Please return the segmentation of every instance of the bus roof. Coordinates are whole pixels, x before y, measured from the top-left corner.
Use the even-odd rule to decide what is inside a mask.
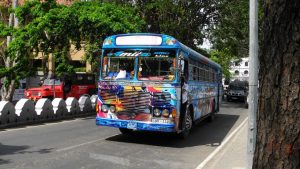
[[[102,48],[104,49],[123,48],[129,48],[127,47],[139,49],[149,48],[153,48],[160,49],[158,48],[167,49],[181,49],[188,54],[192,58],[196,60],[201,60],[203,63],[211,65],[217,69],[221,69],[221,66],[203,55],[197,52],[183,44],[173,37],[168,35],[163,34],[145,33],[132,33],[128,34],[124,34],[114,35],[108,37],[104,40]]]

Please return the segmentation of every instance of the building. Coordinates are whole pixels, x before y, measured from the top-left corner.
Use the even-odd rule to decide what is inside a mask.
[[[231,63],[230,71],[232,75],[231,81],[237,80],[244,81],[249,81],[249,59],[248,57],[246,58],[242,58],[235,60],[234,59]]]

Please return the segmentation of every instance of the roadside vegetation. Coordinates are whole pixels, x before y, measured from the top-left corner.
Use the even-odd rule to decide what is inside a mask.
[[[99,55],[101,50],[101,43],[106,36],[113,34],[135,32],[140,32],[145,22],[139,16],[136,10],[132,7],[126,7],[112,3],[84,2],[79,2],[75,3],[70,6],[60,5],[53,0],[49,0],[42,3],[36,0],[32,1],[26,1],[25,5],[19,6],[14,12],[19,21],[18,27],[11,26],[6,22],[8,18],[3,19],[0,25],[1,48],[3,49],[1,53],[1,60],[4,64],[0,68],[0,78],[2,78],[3,84],[1,90],[1,96],[2,100],[11,100],[13,92],[18,80],[19,80],[34,74],[36,72],[31,60],[41,54],[43,58],[47,58],[52,55],[55,58],[56,66],[55,72],[58,77],[65,72],[74,72],[74,67],[69,64],[70,46],[74,45],[78,50],[83,48],[85,51],[85,59],[93,63],[97,63],[96,59]],[[7,36],[12,36],[13,38],[7,47],[5,41]],[[6,8],[6,13],[9,13],[8,8]]]
[[[230,79],[230,71],[229,73],[230,61],[234,58],[245,57],[248,52],[248,4],[246,0],[240,1],[239,2],[222,0],[195,1],[149,0],[145,1],[139,0],[124,0],[120,1],[112,0],[97,0],[86,2],[75,2],[71,5],[67,6],[58,4],[53,0],[47,0],[43,3],[36,0],[26,2],[26,3],[15,10],[10,9],[7,4],[2,6],[1,11],[2,20],[0,26],[1,49],[0,54],[2,63],[0,69],[0,76],[3,80],[4,84],[1,90],[2,100],[9,100],[18,80],[33,75],[37,70],[33,66],[32,59],[38,56],[46,59],[50,56],[54,56],[56,67],[55,73],[58,77],[64,72],[74,72],[75,68],[69,64],[70,46],[73,45],[78,49],[85,49],[85,55],[84,59],[92,63],[92,67],[96,69],[98,63],[97,59],[101,52],[101,44],[104,38],[112,34],[138,32],[164,33],[175,37],[183,43],[217,62],[222,66],[225,77]],[[15,14],[19,21],[18,27],[9,26],[8,20],[10,12]],[[212,44],[212,49],[203,49],[200,47],[207,38]],[[13,38],[9,46],[6,46],[6,36],[12,36]]]

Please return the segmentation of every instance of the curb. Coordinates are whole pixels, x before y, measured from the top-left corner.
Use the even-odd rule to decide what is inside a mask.
[[[227,136],[224,140],[219,147],[218,147],[203,161],[195,168],[198,169],[204,169],[204,168],[207,164],[208,162],[212,160],[215,155],[224,148],[227,144],[237,133],[246,123],[247,125],[248,117],[231,133],[228,137]]]
[[[49,123],[53,122],[57,122],[67,120],[79,118],[84,117],[95,116],[96,112],[92,112],[83,114],[70,115],[59,118],[45,119],[41,120],[37,120],[28,122],[26,121],[13,123],[0,125],[0,130],[11,129],[11,128],[20,127],[30,126],[35,125]]]

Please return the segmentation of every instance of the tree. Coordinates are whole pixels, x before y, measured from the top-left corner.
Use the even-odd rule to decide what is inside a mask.
[[[0,39],[7,37],[6,49],[0,55],[4,65],[0,67],[0,77],[3,84],[1,87],[1,100],[10,100],[14,91],[16,85],[16,81],[20,80],[21,77],[31,72],[31,70],[28,66],[28,60],[24,59],[27,55],[27,51],[24,47],[25,44],[21,41],[25,39],[21,31],[18,31],[18,21],[14,14],[10,13],[8,25],[5,25],[5,20],[0,23],[1,30],[0,35]],[[17,6],[18,0],[13,0],[13,11]],[[27,69],[21,69],[25,66],[27,66]],[[3,48],[3,41],[1,45]],[[0,13],[2,14],[3,9]]]
[[[217,0],[180,0],[176,1],[172,0],[128,0],[127,2],[137,8],[139,12],[141,17],[146,21],[147,25],[144,27],[143,32],[160,33],[167,34],[173,36],[184,44],[198,51],[198,46],[202,44],[204,39],[207,35],[207,29],[209,29],[212,24],[217,11],[216,6]]]
[[[257,121],[257,130],[256,145],[253,168],[258,169],[281,169],[286,168],[293,169],[300,168],[300,79],[300,0],[294,0],[288,1],[274,0],[272,1],[265,1],[264,6],[264,22],[263,33],[264,37],[260,55],[260,71],[259,76],[260,80],[259,99],[259,105]]]
[[[101,50],[101,44],[105,37],[112,34],[134,32],[140,31],[144,22],[136,15],[136,11],[131,7],[123,7],[115,4],[94,2],[81,2],[75,3],[71,6],[58,5],[55,0],[48,0],[41,2],[37,0],[28,1],[14,11],[19,19],[20,23],[19,27],[15,29],[8,27],[4,24],[0,24],[0,38],[11,34],[14,38],[4,52],[3,59],[9,59],[14,65],[10,64],[0,68],[0,78],[4,78],[5,82],[1,89],[2,100],[10,100],[15,86],[15,81],[32,75],[36,70],[31,67],[30,61],[40,53],[46,58],[50,55],[54,56],[57,63],[55,73],[59,76],[66,72],[70,72],[74,71],[73,67],[69,65],[70,47],[73,44],[78,49],[84,48],[86,52],[86,59],[95,60]]]
[[[74,3],[70,8],[73,12],[75,12],[78,18],[78,28],[80,36],[78,36],[77,43],[77,47],[83,47],[86,53],[85,59],[94,64],[98,64],[98,62],[96,61],[100,54],[103,40],[108,36],[114,34],[128,33],[141,32],[142,28],[144,27],[145,23],[139,16],[137,10],[130,6],[119,5],[115,3],[84,2]],[[84,41],[83,46],[78,43]]]
[[[213,61],[221,65],[222,69],[222,72],[225,77],[225,79],[230,79],[231,76],[230,69],[231,60],[233,57],[230,52],[229,49],[226,48],[221,51],[217,50],[213,50],[210,52],[210,56]]]
[[[216,17],[216,21],[215,28],[210,32],[212,33],[210,39],[213,44],[213,48],[221,51],[226,47],[231,54],[231,55],[237,58],[242,57],[248,56],[248,52],[249,40],[248,36],[249,28],[248,30],[249,7],[248,0],[221,0],[218,6],[218,16]]]

